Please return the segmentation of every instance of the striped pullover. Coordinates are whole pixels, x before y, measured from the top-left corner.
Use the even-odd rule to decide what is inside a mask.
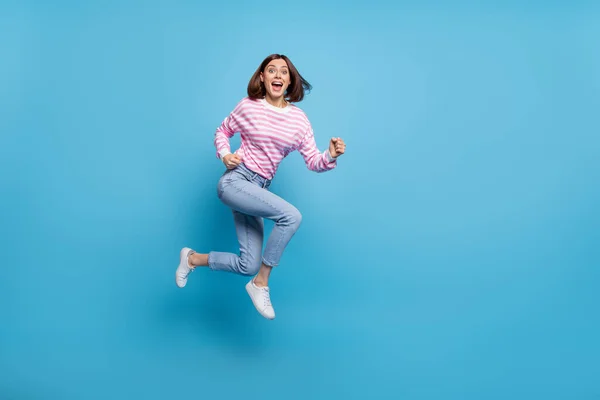
[[[283,108],[274,107],[264,99],[255,100],[245,96],[236,106],[232,112],[228,115],[217,129],[214,136],[214,143],[219,159],[231,152],[229,139],[238,131],[241,135],[241,146],[235,152],[249,169],[268,179],[273,179],[280,163],[287,155],[296,150],[300,152],[308,169],[317,172],[323,172],[333,169],[338,163],[331,156],[328,149],[321,153],[317,148],[311,124],[304,112],[292,103]]]

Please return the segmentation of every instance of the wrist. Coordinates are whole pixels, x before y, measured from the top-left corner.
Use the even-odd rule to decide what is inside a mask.
[[[223,161],[223,158],[227,155],[232,153],[230,151],[225,149],[226,150],[222,150],[219,152],[219,156],[222,161]]]
[[[330,150],[328,149],[326,152],[326,156],[328,160],[330,163],[336,161],[336,157],[335,157],[332,155]]]

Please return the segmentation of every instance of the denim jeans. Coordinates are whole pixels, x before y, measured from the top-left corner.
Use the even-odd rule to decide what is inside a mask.
[[[208,261],[209,267],[214,270],[226,271],[248,276],[255,275],[259,270],[262,263],[272,267],[278,266],[283,252],[300,225],[302,218],[301,214],[294,206],[268,190],[271,181],[250,170],[242,163],[238,167],[226,171],[219,180],[217,187],[217,195],[223,203],[232,209],[235,227],[240,248],[239,254],[213,251],[209,252]],[[264,218],[272,220],[275,224],[268,239],[263,254]]]

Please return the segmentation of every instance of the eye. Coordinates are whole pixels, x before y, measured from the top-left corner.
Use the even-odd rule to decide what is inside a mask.
[[[268,72],[270,73],[274,73],[275,72],[274,69],[269,69]]]
[[[282,73],[282,74],[287,75],[288,73],[288,71],[287,70],[283,70]]]

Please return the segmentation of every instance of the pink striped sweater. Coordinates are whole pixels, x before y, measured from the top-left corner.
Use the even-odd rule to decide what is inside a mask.
[[[241,135],[241,146],[235,152],[249,169],[268,179],[273,178],[282,160],[293,151],[298,150],[302,156],[309,170],[317,172],[323,172],[333,169],[337,164],[335,159],[331,157],[328,149],[321,153],[317,148],[311,124],[304,112],[292,103],[284,108],[279,108],[269,104],[265,99],[255,100],[245,96],[236,106],[217,129],[214,136],[214,144],[217,150],[217,157],[221,158],[225,155],[231,153],[229,139],[238,131]]]

